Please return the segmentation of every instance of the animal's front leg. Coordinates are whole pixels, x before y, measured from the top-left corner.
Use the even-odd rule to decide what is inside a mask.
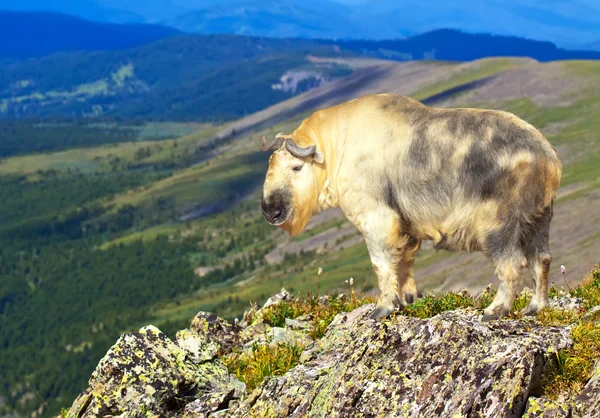
[[[414,264],[416,256],[421,244],[421,241],[415,238],[407,236],[403,237],[398,247],[401,251],[401,258],[397,265],[398,283],[400,299],[401,303],[408,305],[413,303],[420,296],[414,280]]]
[[[398,264],[400,260],[401,251],[397,246],[400,230],[396,214],[385,209],[380,209],[360,218],[360,229],[363,234],[369,253],[373,268],[377,276],[380,293],[375,311],[371,314],[371,318],[380,318],[388,315],[403,304],[400,295],[398,276]]]

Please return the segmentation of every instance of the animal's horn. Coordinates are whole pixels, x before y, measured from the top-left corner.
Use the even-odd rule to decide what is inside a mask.
[[[279,149],[281,146],[284,140],[283,138],[277,138],[272,141],[268,142],[267,141],[265,137],[263,135],[262,142],[262,151],[266,151]]]
[[[286,149],[295,156],[301,158],[315,155],[316,145],[311,146],[306,148],[299,147],[290,137],[286,141]]]

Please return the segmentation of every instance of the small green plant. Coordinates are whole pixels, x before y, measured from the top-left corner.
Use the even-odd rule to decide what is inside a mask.
[[[572,290],[571,293],[573,296],[582,298],[584,301],[584,307],[587,309],[600,305],[600,266],[596,265],[595,267],[586,279],[582,284],[582,285]]]
[[[374,299],[368,298],[358,299],[352,291],[353,296],[349,300],[345,298],[330,297],[326,303],[320,303],[317,297],[311,296],[304,298],[295,298],[290,301],[286,301],[267,307],[263,315],[263,319],[273,326],[284,327],[286,318],[293,319],[306,314],[310,314],[312,318],[312,329],[309,335],[314,339],[321,338],[324,334],[327,327],[336,315],[343,312],[349,312],[365,304],[372,303]]]
[[[472,296],[465,292],[466,293],[448,293],[442,296],[427,296],[416,301],[415,303],[404,308],[402,312],[407,315],[420,318],[429,318],[443,312],[462,308],[475,307],[475,302]]]
[[[595,361],[600,357],[600,324],[594,321],[594,316],[584,317],[585,313],[594,306],[600,305],[600,268],[597,264],[586,280],[579,286],[570,291],[571,295],[583,299],[583,309],[579,312],[554,309],[546,309],[539,313],[538,320],[544,325],[574,325],[570,335],[574,343],[572,348],[559,351],[556,358],[556,362],[544,385],[545,395],[551,398],[556,398],[563,393],[571,395],[580,393],[591,376]]]
[[[304,349],[304,345],[296,345],[280,343],[273,346],[253,344],[251,352],[235,352],[223,358],[228,370],[246,384],[248,390],[250,391],[257,387],[266,377],[283,375],[286,372],[297,365],[301,354]]]

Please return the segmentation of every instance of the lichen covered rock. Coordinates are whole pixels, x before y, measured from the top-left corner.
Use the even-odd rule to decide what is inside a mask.
[[[582,394],[578,397],[577,402],[578,411],[586,418],[595,418],[600,417],[600,360],[598,360],[593,371],[592,376],[586,385]]]
[[[299,365],[283,376],[271,378],[253,392],[232,415],[240,417],[251,416],[331,416],[482,417],[521,417],[531,392],[539,385],[542,374],[554,352],[571,344],[568,328],[541,327],[520,321],[480,322],[477,311],[467,310],[444,313],[427,320],[401,316],[379,322],[365,318],[374,306],[366,305],[348,314],[340,314],[332,323],[323,338],[312,345],[303,353]]]
[[[194,318],[190,326],[190,330],[199,335],[218,342],[221,347],[222,352],[229,352],[237,342],[237,336],[241,328],[236,324],[232,324],[213,313],[205,312],[199,312]]]
[[[506,320],[482,322],[480,312],[471,308],[445,312],[426,320],[400,315],[376,321],[368,318],[374,308],[372,304],[335,316],[322,337],[314,341],[308,335],[312,326],[311,314],[285,319],[285,327],[278,327],[268,321],[264,308],[254,307],[245,314],[242,321],[232,324],[210,313],[201,312],[194,318],[190,327],[177,333],[176,341],[171,341],[155,327],[142,328],[139,332],[123,335],[100,362],[90,381],[90,387],[79,396],[67,414],[71,417],[179,417],[183,418],[270,417],[497,417],[557,418],[566,417],[600,418],[600,361],[580,395],[552,401],[540,395],[540,385],[547,369],[559,350],[572,348],[569,327],[540,326],[533,320]],[[231,360],[231,352],[242,353],[250,346],[292,344],[305,348],[297,366],[281,376],[267,378],[252,392],[247,391],[245,385],[229,373],[220,357]],[[269,306],[291,300],[289,293],[283,291],[264,305]],[[578,300],[565,298],[559,305],[565,309],[580,309]],[[259,356],[253,367],[269,367],[267,359]]]
[[[100,362],[90,379],[88,389],[79,396],[67,414],[68,417],[105,417],[114,416],[143,417],[152,416],[169,417],[179,415],[187,404],[203,396],[233,392],[239,395],[244,391],[244,385],[234,377],[229,375],[227,368],[216,358],[219,345],[207,340],[202,339],[194,343],[191,335],[186,334],[181,345],[172,341],[156,328],[149,325],[138,332],[123,335]]]
[[[569,402],[562,400],[550,400],[544,397],[536,398],[538,397],[529,397],[523,418],[569,418],[573,416],[572,408]]]

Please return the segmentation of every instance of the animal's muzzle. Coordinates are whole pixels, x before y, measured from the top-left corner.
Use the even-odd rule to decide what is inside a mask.
[[[268,222],[272,225],[278,226],[284,223],[288,219],[290,214],[288,194],[282,191],[276,191],[266,198],[263,196],[261,200],[261,206],[262,212]]]

